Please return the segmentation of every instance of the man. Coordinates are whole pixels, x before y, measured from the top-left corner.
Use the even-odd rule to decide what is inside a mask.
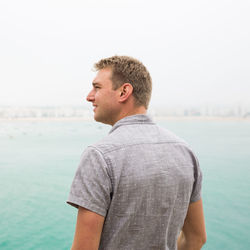
[[[87,97],[87,101],[92,102],[94,109],[94,117],[96,121],[112,125],[109,135],[100,142],[88,147],[83,154],[69,193],[68,203],[78,208],[78,212],[75,235],[71,250],[94,250],[98,249],[107,250],[143,250],[152,249],[156,250],[175,249],[200,249],[206,240],[206,235],[201,196],[201,173],[197,159],[185,142],[170,132],[157,126],[146,114],[151,94],[152,85],[150,75],[144,65],[134,58],[123,56],[114,56],[100,60],[95,66],[98,72],[92,83],[93,87]]]

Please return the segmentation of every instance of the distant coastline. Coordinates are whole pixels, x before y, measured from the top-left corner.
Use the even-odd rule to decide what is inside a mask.
[[[231,117],[211,116],[154,116],[150,115],[155,121],[168,120],[176,120],[180,121],[185,120],[190,120],[203,121],[201,120],[208,121],[216,120],[225,121],[250,121],[250,117],[237,117],[233,116]],[[22,121],[80,121],[89,122],[94,121],[94,119],[90,117],[17,117],[11,118],[0,118],[0,122]]]
[[[91,107],[74,106],[42,107],[0,107],[0,121],[79,121],[93,121],[93,111]],[[148,114],[156,120],[242,120],[246,121],[250,120],[250,106],[242,107],[244,106],[236,106],[232,107],[173,107],[162,107],[158,108],[152,107],[148,110]]]

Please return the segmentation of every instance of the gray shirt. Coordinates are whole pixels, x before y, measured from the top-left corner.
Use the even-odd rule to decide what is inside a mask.
[[[98,143],[88,147],[84,152],[72,184],[67,202],[76,207],[81,206],[105,217],[99,250],[147,250],[152,249],[156,250],[177,249],[177,237],[183,225],[189,204],[201,198],[201,184],[202,176],[197,159],[186,143],[172,133],[158,126],[146,115],[136,115],[126,117],[118,121],[112,128],[108,136]]]

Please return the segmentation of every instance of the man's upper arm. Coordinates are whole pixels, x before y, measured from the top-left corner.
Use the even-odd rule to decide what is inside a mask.
[[[76,226],[75,235],[72,247],[75,250],[81,249],[82,250],[97,250],[99,245],[103,225],[106,214],[110,204],[112,188],[111,181],[108,171],[108,167],[105,159],[102,153],[96,147],[88,147],[84,152],[72,183],[68,201],[66,202],[78,208],[78,212]]]
[[[97,250],[99,246],[101,235],[105,217],[102,216],[96,213],[79,206],[78,211],[76,226],[75,234],[72,247],[71,249],[74,250]]]
[[[203,242],[207,241],[206,240],[205,220],[204,217],[202,200],[200,198],[200,200],[190,203],[186,217],[184,223],[182,230],[187,240],[197,238],[199,241],[199,239]]]

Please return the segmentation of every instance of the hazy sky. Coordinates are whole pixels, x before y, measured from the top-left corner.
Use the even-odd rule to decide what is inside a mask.
[[[215,104],[224,105],[239,104],[250,105],[250,1],[208,0],[172,1],[100,0],[79,1],[49,0],[38,1],[30,0],[0,0],[0,105],[86,105],[85,98],[91,87],[91,83],[95,73],[91,71],[93,64],[101,58],[115,55],[129,55],[137,58],[143,62],[150,71],[153,81],[153,88],[152,105],[161,107],[191,105],[208,105]]]

